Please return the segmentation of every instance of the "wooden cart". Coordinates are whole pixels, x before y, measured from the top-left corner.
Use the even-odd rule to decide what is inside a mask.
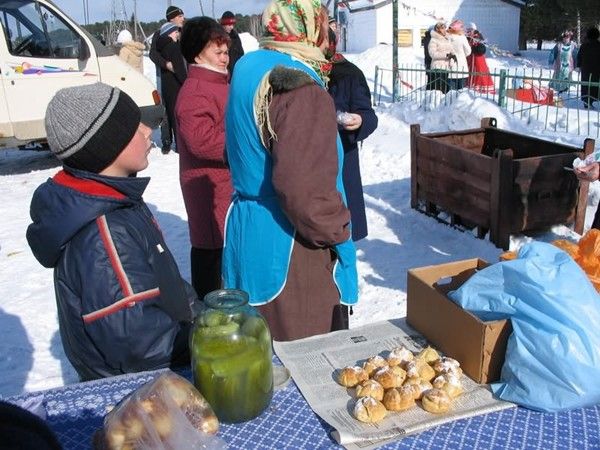
[[[460,224],[477,228],[477,235],[482,239],[489,229],[491,241],[498,247],[508,250],[511,234],[544,229],[556,224],[572,224],[575,231],[582,235],[587,203],[588,183],[580,183],[573,172],[563,169],[571,166],[576,157],[583,158],[594,150],[594,139],[586,139],[582,148],[573,147],[498,129],[494,118],[483,118],[481,128],[450,132],[421,134],[419,125],[411,125],[411,207],[432,216],[439,217],[441,212],[446,212],[450,224]]]

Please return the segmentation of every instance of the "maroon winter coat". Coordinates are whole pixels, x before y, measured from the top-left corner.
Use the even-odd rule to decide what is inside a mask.
[[[187,214],[192,247],[204,249],[217,249],[223,247],[223,235],[225,215],[231,200],[232,188],[230,173],[224,162],[225,135],[224,124],[224,117],[228,94],[228,74],[221,73],[191,64],[188,69],[188,76],[179,93],[175,109],[177,124],[177,142],[180,164],[180,182]]]

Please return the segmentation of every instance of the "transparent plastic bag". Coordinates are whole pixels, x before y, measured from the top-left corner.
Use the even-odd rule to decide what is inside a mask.
[[[209,404],[190,382],[173,372],[166,372],[152,381],[145,384],[125,398],[111,411],[105,416],[103,428],[94,435],[94,449],[99,450],[130,450],[134,449],[157,450],[207,449],[214,450],[227,448],[225,442],[216,436],[219,425],[218,419]]]

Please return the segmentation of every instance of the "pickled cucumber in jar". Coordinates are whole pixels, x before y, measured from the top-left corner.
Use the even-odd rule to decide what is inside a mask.
[[[210,404],[219,419],[224,422],[234,423],[246,421],[258,416],[267,408],[271,401],[273,390],[272,367],[272,344],[269,330],[266,322],[254,308],[247,303],[247,294],[242,291],[232,290],[219,290],[208,293],[204,300],[207,307],[194,322],[190,342],[194,383]]]

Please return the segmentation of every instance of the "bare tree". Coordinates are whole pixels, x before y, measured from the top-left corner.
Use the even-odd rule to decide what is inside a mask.
[[[202,0],[199,0],[200,11],[202,16],[206,15],[204,13],[204,12]]]
[[[259,15],[253,15],[250,17],[249,24],[249,30],[250,34],[256,38],[259,38],[262,34],[262,23],[261,16]]]

